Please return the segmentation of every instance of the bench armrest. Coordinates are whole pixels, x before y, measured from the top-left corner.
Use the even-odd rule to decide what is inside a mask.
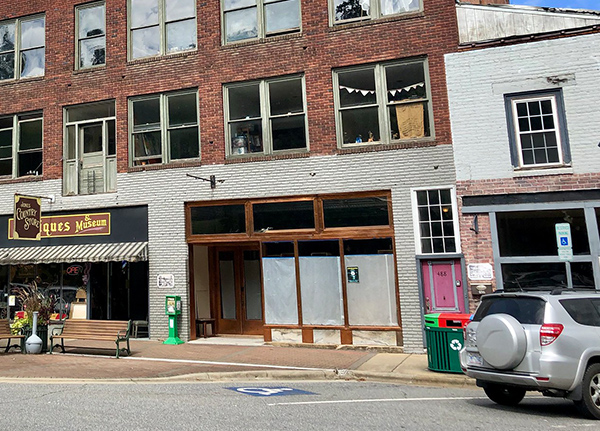
[[[54,328],[53,327],[51,336],[54,336],[61,335],[63,331],[64,327],[57,327],[59,328]]]

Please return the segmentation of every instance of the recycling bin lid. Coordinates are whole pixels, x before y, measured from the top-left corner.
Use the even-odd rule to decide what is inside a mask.
[[[438,327],[445,328],[464,328],[471,319],[472,314],[460,313],[438,313]]]
[[[428,314],[424,314],[424,326],[427,327],[439,327],[439,317],[441,313],[432,313]]]

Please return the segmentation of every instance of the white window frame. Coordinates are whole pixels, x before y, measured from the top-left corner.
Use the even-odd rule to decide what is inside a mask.
[[[4,80],[0,80],[0,82],[12,80],[31,79],[37,78],[45,76],[45,56],[46,52],[45,47],[45,39],[46,25],[45,14],[31,15],[33,16],[22,17],[10,20],[0,21],[0,25],[5,25],[13,23],[15,27],[15,33],[14,50],[10,51],[5,51],[2,53],[14,52],[14,74],[13,78],[8,78]],[[35,47],[31,47],[24,50],[21,47],[21,31],[22,23],[27,21],[40,19],[38,18],[43,18],[44,24],[44,44]],[[22,65],[21,58],[21,54],[24,52],[40,48],[44,48],[44,69],[42,74],[24,77],[21,76],[21,69]]]
[[[166,28],[168,23],[186,20],[192,18],[181,19],[173,21],[167,22],[166,17],[166,0],[158,0],[158,24],[156,25],[138,27],[134,29],[131,22],[131,0],[127,0],[127,23],[128,55],[128,60],[133,61],[148,58],[178,54],[184,52],[196,51],[198,48],[197,2],[194,0],[195,7],[194,10],[194,40],[196,41],[195,46],[196,47],[185,50],[169,52],[167,50],[167,33]],[[141,29],[155,26],[159,27],[160,46],[159,53],[142,57],[133,57],[133,31],[137,29]]]
[[[225,140],[226,157],[240,157],[240,155],[232,154],[231,143],[230,123],[246,121],[249,119],[235,120],[230,120],[229,115],[229,89],[242,87],[254,84],[259,84],[260,112],[260,117],[263,134],[262,139],[263,152],[254,152],[248,153],[241,157],[256,156],[288,153],[309,152],[309,138],[307,108],[305,79],[304,75],[292,75],[294,76],[281,77],[256,81],[249,81],[241,83],[229,84],[224,85],[223,93],[224,97]],[[273,150],[273,144],[271,123],[271,119],[284,117],[287,115],[279,115],[271,116],[270,111],[269,84],[275,82],[282,81],[299,80],[301,81],[301,87],[303,99],[303,110],[302,114],[294,113],[293,116],[304,115],[304,123],[306,142],[306,148]]]
[[[428,187],[411,188],[411,200],[413,216],[413,221],[415,244],[415,251],[417,255],[438,256],[449,255],[453,255],[461,253],[461,246],[458,208],[456,194],[456,188],[453,186],[434,186]],[[449,190],[451,198],[451,206],[453,214],[453,223],[455,246],[456,251],[448,252],[436,252],[426,253],[422,251],[419,211],[419,207],[417,197],[417,192],[441,191],[444,190]]]
[[[106,32],[106,4],[104,1],[100,1],[76,6],[75,9],[75,70],[96,68],[106,66],[106,61],[107,46],[106,41],[107,37]],[[104,32],[103,36],[79,37],[79,31],[80,26],[79,19],[79,12],[85,9],[98,7],[103,5],[104,9]],[[85,66],[80,66],[80,57],[81,53],[80,48],[81,41],[94,39],[104,36],[105,40],[104,48],[105,52],[105,59],[104,63],[95,65]]]
[[[12,118],[12,127],[0,129],[2,131],[11,130],[11,146],[12,150],[11,157],[11,161],[12,171],[10,176],[0,176],[0,178],[23,178],[27,176],[43,174],[43,116],[41,111],[24,114],[17,114],[5,116],[1,118]],[[39,149],[20,150],[20,127],[22,123],[41,121],[42,131],[42,140]],[[19,154],[34,153],[39,151],[42,155],[41,173],[36,171],[27,173],[24,175],[19,176]],[[32,118],[19,119],[24,116],[27,117],[36,117]]]
[[[423,12],[423,0],[419,0],[419,8],[414,10],[406,11],[393,14],[382,14],[381,0],[368,0],[370,5],[370,13],[368,16],[336,21],[335,16],[335,0],[328,0],[329,20],[329,25],[333,26],[356,22],[367,21],[391,17],[396,17],[409,14],[419,13]]]
[[[144,165],[144,163],[136,164],[136,160],[143,160],[135,158],[134,137],[135,133],[134,128],[134,103],[140,101],[146,100],[159,99],[159,109],[161,145],[161,163],[153,163],[157,166],[174,163],[187,161],[200,160],[201,154],[200,126],[198,92],[195,88],[195,90],[185,90],[134,97],[128,100],[129,120],[128,128],[129,154],[130,166],[134,167]],[[172,96],[188,95],[193,93],[196,106],[196,128],[198,135],[198,156],[171,160],[171,149],[169,139],[169,131],[181,128],[190,128],[195,126],[189,125],[181,125],[169,128],[168,98]],[[159,156],[150,156],[145,159],[155,159]],[[137,133],[143,133],[146,131],[139,131]]]
[[[507,100],[507,112],[509,116],[510,143],[513,151],[513,166],[517,169],[530,169],[552,167],[561,167],[566,165],[570,161],[570,157],[564,117],[564,109],[562,103],[562,98],[559,91],[553,91],[551,92],[532,93],[525,95],[512,95],[506,96]],[[532,135],[537,133],[552,132],[555,134],[559,160],[557,162],[539,163],[533,163],[525,164],[523,155],[522,136],[528,132],[521,133],[519,129],[517,107],[517,103],[539,102],[547,100],[551,102],[554,127],[553,129],[544,129],[531,132]]]
[[[266,16],[265,9],[267,4],[271,4],[281,2],[286,0],[256,0],[254,5],[240,7],[226,12],[225,9],[225,0],[220,0],[221,6],[221,13],[222,45],[228,45],[263,39],[268,37],[291,33],[297,33],[302,31],[302,11],[301,0],[298,1],[299,12],[298,10],[299,20],[298,27],[291,28],[273,32],[267,32],[266,27]],[[227,33],[225,17],[226,13],[238,10],[250,9],[255,8],[257,9],[257,37],[244,39],[233,41],[227,41]]]
[[[430,141],[435,139],[433,112],[428,62],[428,58],[415,59],[342,68],[333,70],[333,82],[337,140],[338,148],[347,148],[371,145],[400,143],[418,141]],[[370,106],[378,108],[378,121],[380,136],[380,140],[371,142],[365,141],[358,143],[344,143],[343,134],[342,111],[368,107],[369,105],[362,105],[342,108],[339,93],[340,86],[338,73],[350,72],[374,69],[376,103]],[[386,68],[391,67],[412,64],[422,64],[426,94],[424,98],[409,100],[405,102],[388,102],[387,97]],[[389,106],[394,105],[412,104],[421,102],[427,105],[427,125],[429,129],[429,134],[423,137],[403,139],[391,139]]]

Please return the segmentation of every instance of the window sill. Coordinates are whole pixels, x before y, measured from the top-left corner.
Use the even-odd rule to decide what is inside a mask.
[[[368,19],[343,23],[334,24],[328,28],[328,32],[334,32],[366,26],[373,25],[381,24],[417,18],[421,18],[425,16],[424,11],[415,11],[413,12],[407,12],[402,14],[384,17],[380,18]]]
[[[399,142],[388,144],[379,143],[371,144],[366,144],[342,147],[343,148],[338,148],[338,154],[349,154],[369,152],[416,148],[430,147],[440,145],[432,138],[427,140],[404,142]]]
[[[0,184],[10,184],[17,183],[30,182],[34,182],[43,181],[43,175],[31,175],[29,176],[25,176],[14,178],[0,178]]]
[[[45,77],[46,76],[37,76],[35,77],[28,78],[14,79],[0,80],[0,86],[5,85],[18,84],[23,83],[27,83],[39,81],[43,81]]]
[[[292,39],[297,39],[302,38],[302,31],[283,34],[264,37],[262,38],[246,40],[228,43],[221,46],[222,49],[233,49],[242,47],[253,46],[262,44],[282,41]]]
[[[159,61],[175,59],[176,58],[186,58],[190,56],[195,56],[199,54],[198,48],[194,50],[164,54],[140,58],[136,59],[128,60],[127,65],[132,66],[150,63]]]
[[[225,164],[230,164],[252,162],[279,160],[293,159],[302,158],[306,158],[310,155],[308,151],[303,152],[299,152],[278,154],[264,154],[237,156],[231,155],[225,160]]]
[[[74,70],[72,75],[77,75],[91,73],[99,71],[105,71],[107,68],[106,64],[98,66],[83,68]]]
[[[568,174],[573,174],[573,168],[569,165],[565,165],[561,166],[543,167],[514,168],[514,177],[539,176],[557,175]]]
[[[194,167],[201,166],[201,160],[189,160],[191,161],[172,162],[164,164],[152,164],[137,166],[131,166],[127,169],[129,173],[160,170],[169,169],[179,168]]]

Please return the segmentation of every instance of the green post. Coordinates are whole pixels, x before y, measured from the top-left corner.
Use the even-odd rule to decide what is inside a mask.
[[[170,344],[175,345],[184,343],[185,342],[178,337],[177,316],[181,314],[181,300],[180,296],[172,295],[167,295],[165,303],[165,312],[169,319],[169,337],[165,340],[163,344]]]

